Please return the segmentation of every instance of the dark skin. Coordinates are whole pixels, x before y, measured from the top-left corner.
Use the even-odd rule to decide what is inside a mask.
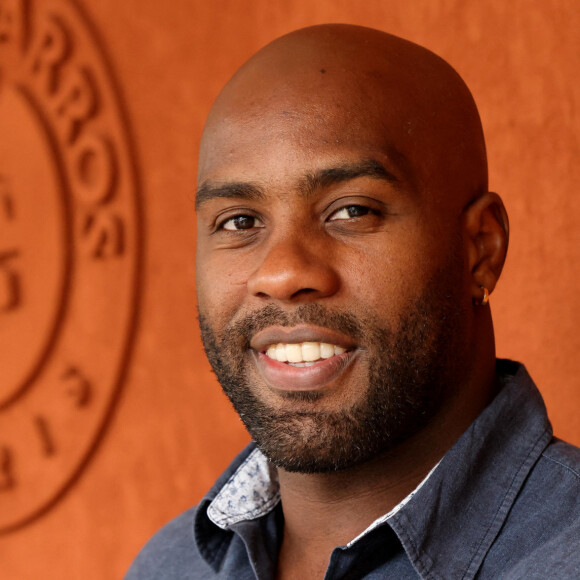
[[[463,314],[458,332],[461,351],[453,371],[454,382],[434,418],[425,426],[370,460],[339,472],[303,474],[278,469],[285,524],[277,571],[277,578],[323,578],[332,550],[350,541],[412,491],[490,401],[496,389],[494,340],[490,308],[474,305],[482,298],[482,286],[493,292],[507,252],[508,222],[501,198],[487,190],[487,168],[480,124],[471,96],[455,72],[431,52],[400,39],[372,30],[338,24],[300,30],[272,43],[250,60],[225,87],[211,112],[203,136],[199,166],[197,279],[200,310],[216,331],[239,313],[275,304],[289,311],[301,304],[318,303],[338,311],[367,312],[396,328],[408,303],[422,293],[443,291],[427,285],[452,252],[461,257],[452,282],[453,300]],[[273,408],[297,410],[345,408],[364,395],[365,356],[363,351],[346,370],[322,386],[306,376],[304,386],[320,395],[309,401],[289,397],[261,371],[257,359],[248,353],[247,371],[258,397]],[[308,328],[315,341],[319,329]],[[335,178],[312,180],[325,174]]]

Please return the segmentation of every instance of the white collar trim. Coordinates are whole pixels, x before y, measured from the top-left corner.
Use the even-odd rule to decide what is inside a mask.
[[[360,534],[348,543],[345,547],[348,548],[370,532],[384,523],[398,512],[407,504],[426,482],[438,466],[440,462],[440,460],[430,471],[427,475],[412,492],[411,492],[400,502],[386,514],[378,518],[373,522]]]

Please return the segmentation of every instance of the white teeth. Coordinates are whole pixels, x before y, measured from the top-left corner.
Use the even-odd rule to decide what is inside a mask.
[[[284,362],[288,361],[288,358],[286,354],[286,349],[284,344],[278,344],[276,347],[275,352],[275,356],[270,357],[280,362]]]
[[[306,362],[310,362],[315,361],[321,358],[320,351],[320,343],[310,342],[302,343],[302,360]]]
[[[326,359],[331,357],[334,356],[334,351],[335,347],[333,345],[325,343],[321,343],[320,348],[321,358]]]
[[[308,366],[314,362],[323,359],[327,359],[333,356],[342,354],[347,351],[345,348],[327,343],[311,342],[305,342],[303,343],[288,343],[290,344],[281,343],[269,346],[266,351],[266,355],[270,358],[282,362],[287,362],[295,364],[299,364],[299,366]]]
[[[289,362],[294,363],[303,362],[301,344],[287,344],[285,348],[286,348],[286,355]]]

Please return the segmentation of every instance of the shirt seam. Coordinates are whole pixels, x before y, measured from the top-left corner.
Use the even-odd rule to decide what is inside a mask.
[[[549,456],[543,452],[542,455],[543,458],[556,464],[559,465],[568,471],[569,471],[575,475],[577,479],[580,479],[580,473],[570,466],[554,458]]]
[[[422,578],[431,578],[435,580],[442,580],[438,573],[432,570],[433,566],[433,560],[426,550],[421,551],[411,534],[409,534],[403,525],[399,525],[399,520],[404,520],[405,525],[411,529],[415,535],[417,533],[414,526],[405,515],[403,512],[398,517],[394,517],[388,522],[396,526],[397,530],[395,530],[399,537],[411,563]],[[411,555],[406,547],[412,548],[413,555]],[[420,564],[420,570],[417,564]]]

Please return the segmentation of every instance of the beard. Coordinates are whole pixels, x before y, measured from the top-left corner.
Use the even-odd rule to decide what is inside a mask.
[[[238,315],[219,333],[214,330],[200,309],[199,320],[204,348],[210,363],[223,389],[258,447],[272,464],[287,471],[305,473],[324,473],[346,469],[363,463],[381,454],[423,429],[433,418],[454,390],[456,361],[461,360],[463,340],[460,301],[452,287],[457,288],[459,262],[455,257],[431,279],[420,296],[402,313],[396,328],[377,325],[377,317],[332,310],[319,304],[302,304],[288,311],[272,303],[254,312]],[[293,326],[299,324],[312,324],[339,331],[355,339],[358,347],[366,351],[367,371],[360,385],[360,397],[351,407],[335,411],[318,410],[298,411],[281,410],[267,404],[258,397],[250,376],[250,340],[254,334],[272,325]],[[288,399],[314,402],[325,395],[318,391],[293,391],[281,395]]]

